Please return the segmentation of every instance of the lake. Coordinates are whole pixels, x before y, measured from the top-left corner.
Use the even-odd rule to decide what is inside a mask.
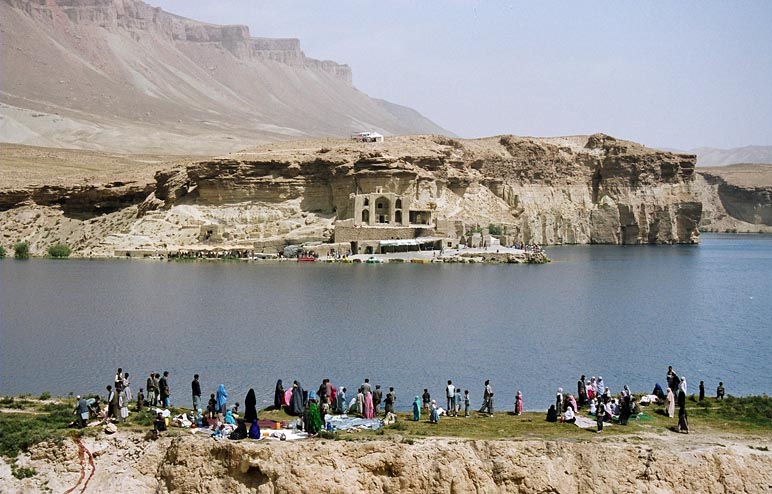
[[[190,407],[190,380],[199,372],[205,395],[224,382],[232,401],[242,402],[249,387],[254,387],[260,404],[271,403],[276,379],[299,380],[306,389],[316,389],[325,376],[352,391],[368,376],[373,384],[396,387],[399,409],[408,409],[415,395],[428,388],[439,404],[447,379],[470,391],[473,407],[480,407],[484,379],[491,379],[497,410],[511,409],[515,392],[522,389],[526,410],[547,409],[558,387],[574,392],[579,375],[601,375],[615,394],[627,383],[636,392],[651,391],[656,381],[664,384],[668,364],[687,379],[692,393],[704,379],[709,396],[723,380],[729,395],[770,393],[772,377],[772,236],[703,235],[700,246],[565,246],[546,249],[554,262],[548,265],[364,264],[206,262],[192,263],[128,260],[0,260],[0,394],[44,393],[103,393],[119,366],[131,374],[135,394],[151,371],[169,370],[173,404]]]

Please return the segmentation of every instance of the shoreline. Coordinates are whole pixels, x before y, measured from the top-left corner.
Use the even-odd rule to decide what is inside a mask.
[[[334,435],[290,441],[214,439],[173,426],[154,441],[140,422],[130,426],[119,425],[116,434],[106,434],[101,427],[72,432],[62,440],[51,440],[30,447],[15,458],[0,458],[0,490],[4,492],[62,492],[66,491],[156,493],[282,493],[319,492],[365,493],[402,492],[412,494],[431,492],[620,492],[767,492],[772,482],[772,435],[768,424],[761,429],[721,428],[721,421],[693,419],[693,434],[675,434],[657,420],[609,427],[600,435],[566,424],[546,424],[541,413],[527,413],[518,417],[499,411],[495,417],[442,418],[439,424],[414,423],[402,412],[396,423],[376,431],[339,432]],[[462,426],[475,431],[476,437],[458,437],[452,432]],[[260,411],[262,419],[279,412]],[[421,435],[422,430],[434,431],[432,435]],[[0,419],[10,419],[3,410]]]

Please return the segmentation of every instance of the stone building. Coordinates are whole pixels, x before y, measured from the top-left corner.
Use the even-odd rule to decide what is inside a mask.
[[[335,224],[335,243],[349,243],[353,254],[367,254],[411,250],[439,249],[443,247],[456,247],[458,242],[453,226],[452,222],[437,220],[435,210],[413,207],[409,196],[383,191],[382,187],[376,187],[375,192],[353,194],[349,196],[349,210],[353,217],[347,218],[339,218]]]

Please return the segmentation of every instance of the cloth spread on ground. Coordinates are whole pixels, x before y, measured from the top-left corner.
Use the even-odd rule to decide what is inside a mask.
[[[327,414],[324,421],[336,429],[349,431],[352,430],[376,430],[382,427],[383,424],[381,420],[376,418],[371,419],[367,419],[355,417],[349,417],[346,415],[334,416]]]
[[[261,430],[261,438],[264,439],[279,440],[283,441],[287,440],[288,441],[308,438],[310,436],[304,432],[296,432],[292,430]]]
[[[579,416],[578,415],[575,417],[576,421],[574,424],[578,427],[585,429],[597,428],[597,422],[595,418],[590,418]],[[604,422],[604,428],[613,425],[608,422]]]
[[[279,422],[274,420],[268,419],[258,419],[258,424],[261,430],[270,429],[279,430],[277,429],[282,429],[287,427],[287,422]]]
[[[642,396],[639,403],[643,406],[650,405],[648,404],[656,403],[659,401],[657,396],[652,394],[650,395],[646,395]]]

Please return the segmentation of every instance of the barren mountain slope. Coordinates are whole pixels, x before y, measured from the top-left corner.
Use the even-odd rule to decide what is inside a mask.
[[[1,103],[0,141],[40,145],[132,152],[213,154],[231,151],[252,143],[311,136],[344,136],[353,131],[372,130],[387,134],[426,133],[448,133],[412,110],[371,98],[352,86],[349,66],[306,58],[297,39],[251,38],[247,26],[215,26],[178,17],[136,0],[59,0],[39,3],[26,0],[0,0],[1,57],[0,92]]]

